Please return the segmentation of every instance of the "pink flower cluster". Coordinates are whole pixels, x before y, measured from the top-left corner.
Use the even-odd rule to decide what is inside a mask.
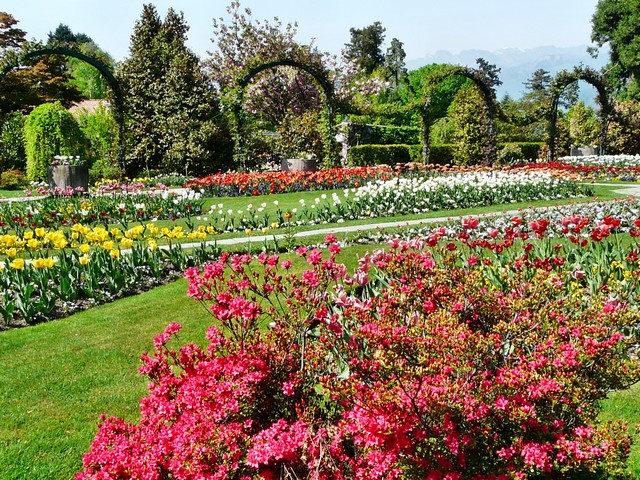
[[[501,288],[489,287],[483,272],[487,266],[483,261],[459,263],[454,256],[435,258],[424,240],[393,240],[391,248],[364,255],[353,273],[336,260],[341,251],[335,237],[329,237],[327,250],[301,248],[294,262],[271,255],[223,255],[217,262],[186,272],[190,296],[206,304],[216,321],[207,331],[207,349],[188,344],[176,349],[169,348],[179,327],[173,323],[156,339],[154,355],[144,355],[141,371],[152,380],[148,396],[141,401],[141,421],[130,425],[117,418],[103,419],[78,479],[358,479],[474,479],[592,478],[614,476],[623,470],[631,439],[622,425],[597,422],[598,403],[611,389],[627,387],[640,375],[640,360],[627,353],[637,338],[638,312],[595,292],[589,304],[570,301],[556,285],[563,278],[532,264],[505,277]],[[301,274],[292,267],[304,264]],[[531,229],[543,231],[542,223]]]

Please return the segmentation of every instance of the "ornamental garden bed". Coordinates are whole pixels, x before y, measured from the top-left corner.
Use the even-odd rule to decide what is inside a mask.
[[[143,395],[145,380],[135,380],[131,371],[122,383],[122,369],[135,370],[136,357],[142,351],[154,348],[149,340],[132,342],[131,338],[140,335],[140,327],[156,315],[162,320],[144,328],[149,339],[149,332],[162,330],[162,326],[176,320],[186,324],[177,342],[167,343],[171,329],[155,343],[157,363],[147,363],[147,365],[164,365],[174,348],[192,339],[205,348],[208,342],[219,342],[221,338],[212,332],[204,341],[204,333],[210,324],[218,324],[228,337],[246,345],[269,345],[268,336],[272,330],[283,341],[292,340],[296,346],[302,337],[314,342],[325,334],[330,343],[317,345],[317,357],[309,349],[309,368],[320,358],[328,359],[333,355],[336,362],[312,370],[334,372],[337,378],[353,378],[345,375],[345,362],[337,360],[350,358],[342,345],[335,343],[348,330],[357,334],[359,345],[384,340],[394,324],[375,323],[379,331],[362,330],[360,324],[369,312],[380,312],[384,305],[376,294],[396,281],[398,296],[417,289],[410,297],[415,299],[421,322],[429,318],[446,323],[434,323],[440,327],[456,328],[456,334],[465,337],[456,348],[467,344],[482,345],[501,328],[522,328],[522,336],[513,331],[514,337],[523,339],[522,348],[512,342],[498,350],[503,362],[514,354],[514,363],[504,362],[505,368],[520,368],[518,365],[528,348],[523,345],[535,345],[538,339],[526,337],[527,322],[537,325],[541,318],[534,316],[515,323],[521,327],[513,326],[513,317],[509,314],[514,302],[539,302],[539,298],[550,298],[549,310],[566,316],[570,311],[578,315],[571,318],[584,330],[579,343],[563,341],[560,324],[547,323],[545,337],[559,340],[549,350],[594,346],[589,339],[596,339],[597,350],[580,350],[585,365],[597,358],[604,370],[618,372],[615,376],[599,377],[590,392],[571,394],[574,402],[586,402],[582,412],[566,418],[566,425],[582,425],[582,429],[562,427],[564,438],[573,443],[563,443],[544,435],[544,423],[540,421],[539,430],[534,421],[518,444],[510,434],[496,432],[499,435],[486,451],[494,452],[484,459],[465,463],[460,458],[480,458],[477,444],[464,439],[464,432],[497,423],[488,420],[502,412],[512,412],[515,418],[526,418],[533,411],[538,417],[551,421],[551,416],[543,415],[543,405],[555,411],[554,403],[563,397],[554,388],[540,391],[539,398],[526,397],[533,410],[526,403],[504,407],[512,410],[501,410],[500,402],[496,403],[501,386],[488,390],[482,401],[493,400],[485,417],[440,425],[438,419],[447,419],[447,413],[460,415],[463,399],[455,396],[455,383],[434,384],[429,388],[453,388],[451,398],[456,399],[445,405],[425,404],[440,409],[437,417],[425,424],[425,430],[437,445],[432,452],[420,446],[418,456],[411,448],[401,451],[383,449],[384,445],[398,444],[393,442],[370,443],[372,438],[383,438],[387,433],[373,431],[366,412],[351,411],[345,418],[352,418],[354,424],[330,423],[331,416],[321,412],[331,412],[330,395],[325,402],[322,390],[340,396],[352,391],[357,385],[331,383],[331,375],[327,379],[314,379],[295,366],[300,365],[300,349],[289,349],[290,358],[280,357],[285,352],[278,347],[269,358],[282,360],[288,367],[273,378],[280,392],[269,412],[254,410],[253,428],[237,432],[246,446],[235,451],[239,459],[236,471],[248,474],[277,475],[285,470],[305,475],[305,466],[297,458],[312,458],[313,451],[305,450],[317,440],[317,445],[328,445],[329,440],[342,449],[340,469],[356,469],[369,479],[373,468],[385,468],[390,479],[396,469],[393,458],[408,459],[403,465],[412,465],[416,475],[423,475],[426,462],[448,465],[449,471],[464,469],[464,475],[480,464],[490,466],[486,468],[511,469],[510,471],[543,472],[547,469],[615,469],[624,467],[626,436],[615,426],[600,425],[597,421],[598,408],[593,408],[609,389],[623,387],[633,380],[633,357],[626,356],[627,346],[634,347],[631,335],[637,313],[638,249],[639,226],[637,201],[593,203],[587,205],[554,206],[546,209],[525,210],[509,215],[496,215],[487,219],[476,215],[454,220],[441,225],[317,240],[316,244],[299,249],[297,255],[286,254],[277,260],[272,253],[247,255],[249,247],[260,250],[274,243],[256,244],[233,247],[240,255],[227,257],[224,268],[228,275],[237,275],[233,284],[217,285],[214,290],[223,294],[229,287],[233,298],[213,296],[217,319],[209,318],[193,308],[199,305],[180,300],[187,287],[184,283],[112,303],[114,309],[123,302],[121,311],[100,314],[100,309],[111,308],[110,304],[75,315],[66,320],[0,333],[7,340],[6,365],[14,365],[15,372],[9,376],[5,425],[0,431],[9,432],[1,439],[0,465],[8,465],[8,478],[66,478],[83,468],[80,463],[82,452],[90,452],[85,458],[84,472],[88,479],[95,472],[125,467],[132,471],[142,465],[153,465],[156,460],[148,456],[144,460],[138,456],[141,450],[158,452],[159,458],[166,458],[156,446],[152,435],[137,425],[140,413],[136,413],[136,399]],[[56,390],[66,407],[46,399],[51,395],[17,395],[19,384],[29,377],[31,383],[43,383],[36,391],[50,384],[38,359],[28,359],[26,344],[39,342],[44,353],[37,358],[46,358],[46,365],[64,364],[56,355],[68,355],[68,349],[82,351],[77,361],[89,365],[99,350],[109,361],[98,363],[110,371],[108,383],[95,380],[104,376],[99,365],[93,365],[85,375],[80,373],[84,369],[71,367],[59,368],[61,377],[54,370],[51,381],[60,378]],[[106,263],[134,257],[110,252],[125,250],[121,240],[128,239],[140,246],[141,255],[156,251],[147,249],[149,239],[143,235],[133,238],[135,226],[143,228],[148,222],[119,226],[121,238],[106,238],[91,246],[90,261],[94,255],[103,255]],[[296,298],[288,289],[297,285],[310,291],[307,294],[299,293],[297,322],[292,331],[282,330],[278,319],[287,317],[291,309],[270,311],[269,304],[275,301],[275,296],[284,294],[284,298]],[[73,229],[63,225],[57,229],[65,232],[66,246],[55,252],[55,239],[47,254],[38,257],[44,259],[56,256],[52,254],[78,249],[77,262],[79,269],[82,240],[100,226],[84,226],[88,230],[77,231],[78,238],[73,238]],[[30,262],[18,269],[10,265],[17,257],[6,260],[3,273],[22,274],[26,271],[41,273],[49,270],[48,283],[61,276],[55,272],[56,264],[50,266],[43,260],[39,267]],[[386,412],[396,400],[417,400],[419,397],[403,396],[401,389],[384,390],[390,395],[387,400],[379,396],[383,391],[371,390],[360,394],[375,395],[377,403],[371,403]],[[431,280],[450,289],[450,295],[443,291],[438,298],[420,298],[418,292],[433,291],[413,282],[421,277],[417,274],[424,269],[425,279],[433,277]],[[116,420],[109,420],[101,428],[93,446],[89,449],[89,443],[95,434],[95,418],[101,411],[109,415],[124,416],[127,423],[115,430]],[[161,419],[155,409],[159,391],[152,389],[147,400],[150,409],[142,411],[146,426]],[[543,379],[558,382],[555,375],[569,364],[532,370],[541,386]],[[178,429],[181,422],[191,420],[180,415],[163,424],[171,438],[182,438]],[[398,351],[410,352],[410,346],[392,342],[383,357],[396,362]],[[202,274],[190,269],[191,295],[199,297]],[[185,465],[178,455],[190,455],[187,444],[170,447],[175,461],[172,465]],[[39,413],[38,427],[25,430],[26,424],[16,420],[26,417],[28,411]],[[496,295],[504,295],[511,306],[498,313],[488,307],[498,301]],[[377,246],[350,246],[360,242],[386,243],[391,249],[389,253],[375,253]],[[425,372],[414,370],[408,377],[402,377],[406,385],[424,381]],[[293,413],[302,411],[296,404],[302,397],[314,409],[297,418]],[[455,370],[463,365],[447,362],[455,371],[441,372],[442,378],[457,378],[462,370]],[[415,421],[408,417],[396,417],[395,427],[415,425]],[[580,449],[590,449],[591,456],[583,457],[582,464],[572,457]],[[406,340],[424,342],[426,337],[416,329]],[[216,463],[208,460],[206,465],[198,468],[226,469],[224,462]],[[167,375],[154,376],[153,370],[146,371],[159,383],[174,381]],[[293,275],[281,284],[284,289],[281,292],[276,281],[269,281],[273,266],[273,274],[283,279]],[[285,453],[268,453],[264,448],[284,448],[281,442],[285,437],[288,450],[278,450]],[[315,436],[323,424],[327,432],[333,431],[338,437]],[[59,332],[69,336],[66,342],[57,342],[50,335]],[[392,303],[399,314],[414,303]],[[603,321],[614,322],[605,331],[594,329],[592,319],[602,328]],[[205,222],[203,213],[191,217],[197,232],[198,222]],[[211,432],[223,434],[223,424],[212,424]],[[135,445],[121,449],[128,438],[137,438]],[[212,439],[207,440],[212,456],[218,452]],[[181,389],[168,401],[181,403]],[[127,453],[118,459],[108,456],[115,450]],[[250,395],[237,400],[257,406]],[[579,385],[562,383],[562,393]],[[180,364],[190,372],[187,357],[181,357]],[[80,330],[74,331],[83,337],[78,341],[73,332],[79,325],[77,322],[84,323]],[[114,352],[109,342],[116,341],[120,353]],[[486,368],[486,358],[479,354],[476,358]],[[312,294],[312,290],[329,292],[329,296]],[[200,266],[205,262],[204,256],[192,262]],[[143,261],[147,264],[159,264],[156,258]],[[476,299],[456,304],[456,298]],[[212,350],[205,354],[225,359]],[[370,374],[363,362],[361,375]],[[397,301],[400,297],[388,296],[385,301]],[[112,248],[104,248],[104,242],[113,241]],[[29,365],[29,376],[19,364]],[[54,412],[61,407],[62,422]],[[413,310],[407,310],[405,319],[411,319]],[[123,354],[127,359],[123,363],[115,359]],[[60,432],[78,429],[78,435]],[[447,427],[453,436],[448,438],[443,432]],[[208,307],[213,306],[212,301],[202,297]],[[463,338],[451,335],[429,338]],[[232,345],[224,346],[227,352],[234,352]],[[184,387],[193,377],[184,376]],[[457,449],[450,439],[459,438]],[[67,451],[62,457],[69,459],[60,461],[60,451]],[[184,272],[192,264],[186,263],[181,267]],[[574,378],[581,367],[574,365]],[[40,432],[38,440],[29,431]],[[101,277],[114,276],[105,270]],[[248,288],[242,277],[247,272]],[[400,272],[410,268],[411,276]],[[359,347],[352,352],[367,353]],[[356,253],[363,259],[358,266]],[[318,469],[331,467],[318,463]],[[114,226],[103,229],[110,234]],[[425,330],[427,324],[415,323]],[[97,328],[101,333],[92,340]],[[242,324],[242,318],[254,324]],[[401,362],[396,373],[402,374]],[[379,379],[389,386],[389,379]],[[375,315],[373,318],[383,319],[384,315]],[[186,251],[185,258],[194,258]],[[561,298],[570,302],[570,309]],[[344,269],[338,265],[346,260]],[[276,293],[264,285],[276,288]],[[246,231],[239,234],[246,239]],[[381,457],[389,461],[381,464]],[[292,223],[288,228],[299,228]],[[369,360],[378,361],[379,355]],[[390,369],[394,363],[385,363]],[[258,393],[263,399],[267,393]],[[113,404],[104,399],[113,398]],[[19,438],[16,443],[8,439]],[[88,408],[78,407],[88,403]],[[312,343],[304,343],[312,349]]]

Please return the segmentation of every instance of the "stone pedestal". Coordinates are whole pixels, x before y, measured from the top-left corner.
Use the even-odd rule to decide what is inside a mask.
[[[317,170],[317,161],[314,159],[282,159],[281,164],[281,171],[313,171]]]
[[[570,154],[572,156],[589,156],[596,155],[597,151],[596,147],[571,147]]]
[[[88,167],[85,165],[78,165],[74,166],[70,165],[58,165],[54,166],[49,166],[48,173],[49,187],[52,189],[58,188],[63,189],[82,187],[86,192],[88,190],[89,176]]]

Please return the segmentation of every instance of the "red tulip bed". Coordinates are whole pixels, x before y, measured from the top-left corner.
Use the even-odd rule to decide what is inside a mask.
[[[524,165],[523,168],[529,170],[533,169],[538,170],[552,171],[567,174],[583,180],[600,181],[622,181],[637,182],[640,178],[640,156],[634,155],[606,155],[604,156],[584,156],[562,157],[553,162],[533,163]]]
[[[356,188],[371,180],[387,180],[397,175],[391,167],[385,165],[376,167],[365,167],[335,168],[313,172],[297,171],[261,173],[221,173],[191,180],[184,186],[201,191],[205,196],[216,197],[255,196],[269,194],[321,190],[343,188]]]
[[[140,371],[151,379],[148,396],[141,400],[139,423],[129,423],[117,418],[103,418],[78,479],[415,479],[452,480],[461,479],[623,478],[631,439],[623,424],[598,422],[600,403],[611,390],[626,388],[640,377],[639,344],[640,219],[636,200],[532,210],[493,218],[466,217],[451,224],[388,238],[388,247],[363,255],[353,272],[337,260],[343,245],[331,234],[321,247],[299,247],[296,258],[273,255],[224,254],[214,262],[185,270],[189,296],[203,303],[213,315],[203,348],[176,340],[180,325],[172,324],[154,340],[154,352],[144,355]]]

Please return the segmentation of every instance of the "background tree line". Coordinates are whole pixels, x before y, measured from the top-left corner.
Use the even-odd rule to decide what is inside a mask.
[[[92,165],[93,178],[141,175],[151,172],[178,172],[193,176],[240,167],[260,168],[283,157],[306,155],[322,158],[332,151],[327,101],[314,79],[301,70],[284,66],[258,74],[242,93],[236,80],[258,64],[286,58],[308,65],[330,81],[340,114],[336,121],[411,128],[418,132],[428,122],[433,145],[449,144],[453,162],[475,163],[483,160],[482,142],[487,113],[476,85],[462,77],[449,77],[434,87],[432,82],[450,66],[433,64],[407,72],[402,41],[395,38],[385,45],[385,29],[381,22],[350,29],[350,40],[338,58],[296,41],[296,25],[254,20],[250,11],[234,0],[227,9],[227,16],[214,20],[213,34],[214,51],[202,60],[185,45],[189,28],[182,14],[170,8],[163,19],[152,4],[145,5],[132,33],[128,57],[118,64],[86,34],[74,32],[63,23],[49,33],[46,43],[28,41],[12,14],[0,11],[0,67],[15,63],[21,54],[48,46],[62,46],[92,56],[114,70],[126,96],[126,158],[119,164],[117,145],[118,130],[108,103],[112,94],[98,71],[83,61],[58,55],[41,56],[0,79],[0,171],[26,169],[25,118],[43,104],[58,102],[64,109],[82,100],[106,100],[98,109],[76,111],[74,118],[84,139],[75,149]],[[640,141],[635,134],[640,123],[640,34],[640,0],[600,0],[592,19],[593,55],[606,44],[610,53],[610,63],[603,71],[614,99],[614,117],[610,127],[610,152],[640,153]],[[498,106],[511,116],[530,119],[517,125],[498,121],[498,142],[546,142],[548,133],[545,119],[536,117],[550,102],[552,77],[548,71],[538,69],[525,84],[527,92],[521,99],[501,98]],[[564,90],[558,130],[560,153],[566,153],[569,146],[595,144],[599,129],[598,110],[577,101],[576,83]],[[477,68],[489,85],[499,83],[499,69],[479,58]],[[513,161],[522,158],[516,147],[506,156]],[[241,135],[243,147],[240,160],[237,147]],[[424,102],[428,92],[428,115]]]

